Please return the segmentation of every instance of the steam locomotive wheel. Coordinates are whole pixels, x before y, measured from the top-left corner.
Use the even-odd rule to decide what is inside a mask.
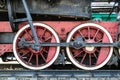
[[[93,70],[98,69],[102,67],[108,62],[112,55],[113,49],[113,47],[94,47],[94,45],[92,46],[87,46],[83,48],[79,49],[72,48],[68,47],[66,47],[67,54],[72,63],[79,68],[86,70]],[[84,23],[86,24],[82,24],[73,29],[68,36],[67,41],[68,42],[74,41],[77,37],[82,37],[83,41],[87,43],[101,43],[105,42],[107,43],[111,43],[113,42],[111,37],[109,33],[106,29],[99,25],[92,23]]]
[[[120,42],[120,36],[119,34],[118,39]],[[120,48],[118,50],[119,52],[119,56],[120,54]]]
[[[26,41],[29,41],[34,42],[33,35],[32,37],[32,32],[29,25],[27,25],[25,26],[19,30],[14,39],[13,46],[14,54],[20,64],[21,64],[25,67],[29,69],[36,70],[44,69],[51,65],[55,61],[59,54],[60,48],[61,47],[40,47],[40,50],[38,51],[35,50],[30,47],[21,48],[17,45],[20,45],[18,44],[23,37]],[[51,42],[58,43],[60,42],[57,34],[52,28],[44,24],[40,23],[35,23],[33,24],[38,37],[40,43],[45,42]]]

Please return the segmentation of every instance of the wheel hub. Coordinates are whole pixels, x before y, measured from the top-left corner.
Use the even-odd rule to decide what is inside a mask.
[[[93,46],[89,46],[82,48],[79,49],[75,48],[66,47],[67,54],[72,63],[79,68],[81,68],[87,70],[93,70],[98,69],[104,66],[109,60],[112,55],[113,49],[112,47],[94,47],[94,44]],[[113,43],[112,38],[109,32],[103,27],[99,25],[92,23],[84,23],[86,24],[82,24],[73,29],[68,36],[67,41],[68,42],[75,41],[76,38],[80,36],[81,36],[84,42],[87,43]]]
[[[34,54],[39,54],[43,49],[43,47],[40,48],[40,50],[35,50],[30,47],[28,47],[28,50]]]
[[[24,43],[24,41],[26,41],[34,43],[33,37],[31,29],[29,25],[25,25],[27,26],[22,27],[17,33],[14,39],[13,44],[13,48],[14,54],[19,63],[23,65],[24,67],[34,70],[39,70],[44,69],[48,67],[53,64],[53,63],[57,58],[59,54],[60,49],[61,48],[57,46],[53,47],[55,46],[49,46],[43,47],[45,46],[37,46],[37,44],[35,44],[31,46],[29,46],[23,47]],[[36,31],[37,36],[39,40],[39,43],[45,42],[48,43],[54,42],[52,43],[58,43],[60,42],[57,34],[50,26],[40,23],[33,23],[34,27]]]
[[[95,51],[95,47],[91,46],[87,46],[87,48],[86,46],[84,50],[88,53],[93,53]],[[92,43],[96,42],[92,39],[89,39],[84,42],[88,43]]]

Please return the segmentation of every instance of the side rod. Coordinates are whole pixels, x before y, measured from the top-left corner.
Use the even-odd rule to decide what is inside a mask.
[[[30,47],[35,48],[37,45],[37,47],[48,46],[54,46],[67,47],[72,47],[76,49],[79,49],[85,47],[113,47],[120,48],[120,41],[118,41],[111,43],[101,43],[103,42],[99,43],[87,43],[81,40],[80,42],[80,39],[82,38],[77,38],[75,41],[67,42],[55,43],[51,42],[53,43],[47,42],[43,42],[38,44],[32,43],[34,42],[27,41],[23,38],[21,38],[20,43],[19,41],[18,46],[22,48],[26,47]]]
[[[45,43],[40,43],[36,45],[33,43],[25,41],[26,42],[22,41],[22,43],[20,40],[19,45],[19,47],[23,48],[24,47],[30,47],[28,46],[32,47],[36,47],[35,46],[39,47],[46,46],[54,46],[67,47],[73,47],[71,48],[79,49],[85,47],[113,47],[120,48],[120,42],[108,43],[84,43],[86,42],[79,43],[77,44],[76,42],[72,42],[66,43],[67,42],[57,43],[51,43],[43,42]]]

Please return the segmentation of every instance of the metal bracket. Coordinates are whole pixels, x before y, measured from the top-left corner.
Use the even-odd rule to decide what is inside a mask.
[[[58,57],[54,63],[55,65],[59,65],[60,64],[65,65],[65,60],[66,60],[65,56],[65,52],[64,49],[62,49]]]

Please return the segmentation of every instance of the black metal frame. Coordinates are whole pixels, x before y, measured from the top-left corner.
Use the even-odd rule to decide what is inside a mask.
[[[25,40],[23,37],[19,43],[19,47],[24,47],[31,46],[33,49],[38,50],[39,50],[41,46],[58,46],[67,47],[65,46],[76,48],[74,49],[79,49],[83,47],[89,46],[100,47],[109,47],[107,46],[113,47],[120,48],[120,43],[116,38],[116,42],[112,43],[85,43],[82,39],[81,37],[78,37],[75,41],[67,43],[39,43],[37,35],[35,30],[34,27],[33,23],[32,18],[27,5],[26,0],[21,0],[23,4],[26,15],[26,18],[18,19],[14,19],[14,15],[13,14],[14,12],[12,8],[11,3],[12,0],[7,0],[8,10],[9,20],[11,24],[11,27],[14,33],[15,29],[16,31],[15,26],[16,28],[15,23],[18,22],[28,21],[29,24],[32,31],[32,33],[35,43],[31,43],[26,41]],[[118,33],[120,28],[120,26],[118,26],[118,30],[116,35],[117,39],[119,35]],[[119,4],[120,6],[120,3]]]
[[[10,20],[11,27],[13,31],[13,33],[16,29],[15,30],[16,25],[15,27],[15,22],[29,21],[28,22],[32,31],[33,39],[34,37],[35,44],[39,44],[38,38],[35,30],[34,27],[31,15],[30,14],[26,1],[27,0],[22,0],[22,1],[25,11],[27,18],[18,19],[14,19],[13,12],[12,11],[11,0],[7,0],[8,10],[9,22]],[[36,50],[39,50],[39,47],[35,47]]]
[[[13,32],[16,32],[15,27],[13,16],[13,11],[12,7],[11,3],[12,5],[11,0],[7,0],[7,5],[8,11],[8,15],[11,27]]]

